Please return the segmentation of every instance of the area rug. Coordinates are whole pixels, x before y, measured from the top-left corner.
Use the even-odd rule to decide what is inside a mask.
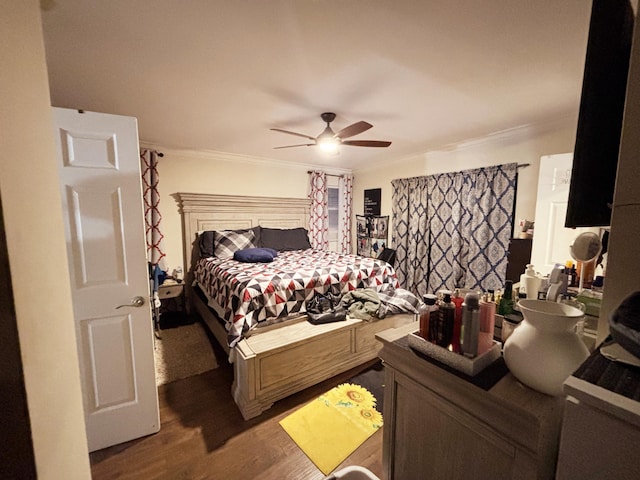
[[[317,467],[326,475],[332,471],[383,425],[382,415],[376,410],[376,399],[368,390],[357,384],[344,383],[336,387],[302,407],[279,422],[281,426]]]
[[[156,338],[154,348],[156,372],[156,382],[158,386],[205,372],[218,367],[212,346],[203,326],[199,322],[189,325],[185,325],[160,331],[160,339]]]

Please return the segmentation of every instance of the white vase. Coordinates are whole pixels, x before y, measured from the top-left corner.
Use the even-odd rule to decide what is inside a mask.
[[[504,344],[504,356],[505,362],[511,372],[519,381],[532,388],[543,393],[554,396],[561,395],[563,383],[589,355],[589,351],[575,331],[576,323],[585,315],[582,311],[569,305],[548,301],[527,299],[518,302],[524,318]]]

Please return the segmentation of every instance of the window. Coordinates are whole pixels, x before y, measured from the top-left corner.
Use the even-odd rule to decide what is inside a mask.
[[[339,182],[337,177],[328,177],[328,185],[327,189],[328,195],[328,232],[329,250],[336,251],[338,250],[339,229],[339,217],[340,195]]]

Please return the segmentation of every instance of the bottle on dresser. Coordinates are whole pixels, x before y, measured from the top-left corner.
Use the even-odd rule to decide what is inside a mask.
[[[478,355],[478,350],[480,327],[480,308],[478,295],[474,293],[467,293],[462,306],[462,326],[461,349],[463,354],[468,357],[474,357]]]
[[[461,295],[459,289],[455,289],[454,294],[451,299],[452,302],[455,306],[455,313],[453,329],[451,343],[452,351],[456,353],[461,353],[461,342],[462,320],[462,314],[464,299]]]
[[[486,294],[481,297],[479,307],[480,305],[480,328],[478,344],[478,354],[482,354],[489,350],[493,345],[493,341],[495,330],[495,324],[496,306],[495,302],[491,302]]]
[[[533,264],[527,264],[525,271],[520,277],[520,292],[526,292],[526,299],[536,299],[538,294],[538,290],[539,290],[542,279],[536,272]]]
[[[498,313],[503,316],[509,314],[513,313],[513,307],[514,303],[513,296],[513,280],[505,280],[505,286],[504,291],[499,303],[498,309]]]
[[[423,297],[423,302],[419,309],[419,316],[420,322],[419,333],[422,338],[431,341],[430,335],[431,321],[431,316],[435,316],[438,309],[437,303],[437,296],[432,294],[425,294]],[[436,323],[436,319],[434,317],[432,322]]]
[[[436,337],[436,344],[446,349],[451,343],[455,319],[455,306],[451,299],[451,291],[444,291],[442,300],[439,306],[438,315],[438,325]]]

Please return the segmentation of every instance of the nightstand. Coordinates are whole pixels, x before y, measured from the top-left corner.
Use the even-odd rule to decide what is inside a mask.
[[[166,282],[158,287],[158,296],[161,302],[160,314],[167,312],[184,312],[183,296],[184,288],[184,283],[170,283]]]
[[[158,287],[158,297],[161,304],[158,310],[158,329],[172,328],[193,323],[195,320],[194,316],[187,315],[184,300],[184,283],[179,283],[171,280],[164,283]]]

